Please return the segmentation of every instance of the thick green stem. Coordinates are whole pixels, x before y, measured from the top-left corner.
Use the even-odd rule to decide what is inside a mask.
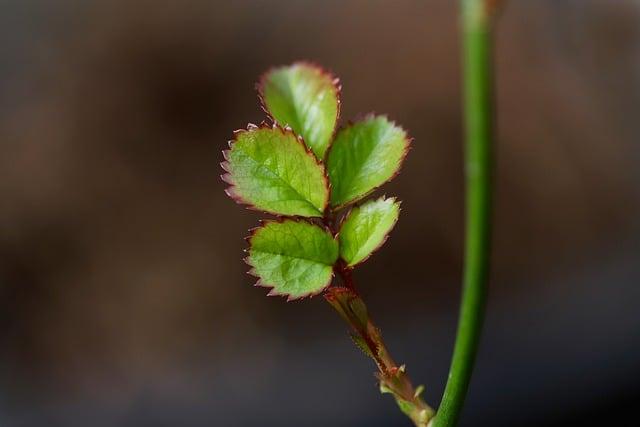
[[[472,372],[481,333],[486,296],[490,257],[491,211],[492,123],[493,110],[492,95],[492,18],[494,2],[487,0],[461,0],[463,42],[464,111],[466,132],[465,139],[466,207],[466,234],[463,285],[459,323],[449,376],[441,404],[433,423],[435,427],[452,427],[456,425],[464,403]]]

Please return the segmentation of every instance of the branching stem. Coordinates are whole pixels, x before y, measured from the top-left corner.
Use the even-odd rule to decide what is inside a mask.
[[[417,427],[456,427],[461,412],[471,377],[481,333],[486,298],[490,256],[491,212],[491,181],[493,130],[492,69],[492,29],[493,19],[502,0],[461,0],[462,21],[465,139],[466,209],[466,230],[463,283],[459,322],[449,376],[441,404],[436,415],[433,409],[420,398],[421,387],[414,388],[403,366],[397,366],[384,345],[379,329],[372,323],[365,305],[354,286],[350,270],[343,264],[337,264],[336,272],[341,279],[344,287],[332,287],[326,292],[325,298],[351,326],[355,332],[353,339],[377,364],[381,390],[393,394],[401,409]],[[329,212],[322,222],[336,235],[336,219],[334,213]]]
[[[356,289],[352,275],[352,271],[341,259],[335,267],[336,273],[342,283],[343,287],[330,287],[325,294],[325,298],[329,303],[353,329],[352,337],[355,343],[368,355],[374,360],[378,369],[376,376],[380,382],[380,388],[382,392],[392,394],[401,409],[413,422],[416,427],[427,427],[428,422],[434,417],[435,411],[421,399],[422,387],[415,388],[406,372],[405,365],[398,366],[386,348],[380,331],[373,322],[366,306]],[[330,213],[323,220],[324,225],[329,228],[335,236],[337,232],[335,214]]]

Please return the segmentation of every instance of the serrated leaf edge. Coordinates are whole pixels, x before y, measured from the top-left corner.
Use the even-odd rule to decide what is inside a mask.
[[[220,165],[224,172],[220,177],[222,181],[229,186],[224,190],[226,195],[238,204],[243,205],[249,210],[267,213],[277,217],[302,218],[308,218],[303,216],[293,215],[287,215],[259,208],[258,208],[248,201],[235,191],[236,185],[230,172],[229,155],[233,145],[237,142],[238,136],[244,133],[267,129],[279,130],[283,135],[290,134],[302,145],[306,153],[313,158],[315,162],[322,170],[322,175],[325,186],[328,190],[324,205],[318,217],[322,217],[322,215],[329,208],[331,193],[331,185],[326,168],[323,162],[317,158],[310,148],[306,144],[301,136],[296,134],[289,126],[283,127],[275,122],[271,124],[263,121],[258,125],[248,123],[246,129],[238,129],[233,131],[233,139],[228,141],[228,149],[222,150],[223,160]]]
[[[253,286],[269,289],[267,296],[277,296],[286,297],[286,302],[298,301],[316,296],[324,292],[332,283],[335,276],[335,263],[332,267],[331,274],[326,284],[322,288],[317,291],[308,293],[294,297],[286,293],[276,291],[274,286],[264,283],[255,270],[255,266],[250,263],[249,256],[243,258],[243,262],[252,268],[246,273],[258,279]],[[304,222],[323,229],[337,241],[336,237],[332,234],[329,228],[323,225],[320,225],[306,218],[298,217],[278,217],[274,219],[259,220],[259,225],[248,230],[249,235],[244,238],[249,245],[244,251],[246,254],[251,248],[251,240],[257,232],[272,223],[297,222]]]
[[[401,172],[408,154],[411,149],[414,139],[403,126],[399,125],[395,121],[390,119],[388,115],[384,114],[378,114],[374,112],[370,112],[363,115],[359,115],[353,120],[349,120],[345,125],[340,127],[336,134],[343,130],[356,124],[373,118],[382,117],[386,119],[390,124],[404,132],[405,136],[405,146],[401,157],[400,158],[398,167],[394,174],[385,181],[362,195],[354,199],[337,206],[331,206],[331,201],[329,201],[329,207],[334,213],[346,207],[359,202],[373,193],[383,186],[397,177]],[[334,138],[326,153],[325,158],[328,159],[330,151],[333,147]]]
[[[362,201],[352,206],[348,212],[342,218],[339,224],[338,232],[335,237],[338,238],[344,224],[355,208],[359,208],[365,204],[371,202],[373,203],[381,201],[391,201],[398,204],[398,215],[380,243],[372,249],[368,255],[357,263],[351,265],[347,264],[347,260],[343,260],[347,266],[346,268],[352,269],[366,261],[385,244],[398,221],[402,210],[401,205],[402,202],[398,200],[395,196],[387,198],[385,194],[376,199],[370,199]]]
[[[316,69],[322,75],[328,77],[331,81],[337,101],[337,105],[335,123],[328,146],[322,159],[317,159],[323,161],[327,159],[328,154],[339,128],[338,124],[341,112],[341,105],[342,85],[340,79],[333,72],[310,60],[299,60],[287,65],[275,66],[271,67],[261,75],[255,85],[255,88],[258,94],[259,104],[261,109],[272,123],[278,124],[277,120],[273,117],[266,104],[264,93],[264,87],[268,76],[272,73],[279,70],[296,66],[305,66]]]

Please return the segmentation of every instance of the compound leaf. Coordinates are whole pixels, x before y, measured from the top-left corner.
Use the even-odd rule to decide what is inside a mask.
[[[369,201],[352,209],[343,222],[339,233],[340,255],[350,267],[364,261],[378,248],[386,241],[389,233],[397,221],[400,210],[399,202],[392,198],[382,198],[375,200]]]
[[[278,124],[290,126],[297,134],[302,136],[304,140],[319,159],[323,159],[326,151],[330,144],[337,123],[340,102],[339,97],[340,88],[338,80],[330,74],[317,66],[303,62],[299,62],[292,65],[273,69],[267,72],[260,80],[258,87],[263,108]]]
[[[251,273],[259,278],[257,285],[272,288],[268,295],[282,295],[291,300],[317,294],[330,285],[333,274],[333,266],[338,258],[339,251],[337,242],[328,231],[308,222],[288,219],[281,222],[270,221],[255,229],[249,239],[250,246],[249,255],[246,260],[252,267]]]
[[[221,164],[226,173],[221,178],[231,186],[227,189],[227,194],[239,202],[246,204],[256,209],[279,215],[291,215],[309,217],[321,217],[328,202],[329,192],[327,179],[324,168],[292,131],[275,126],[271,127],[265,126],[257,127],[252,125],[246,130],[241,130],[236,132],[234,141],[230,142],[230,150],[224,151],[225,161]]]
[[[363,120],[355,123],[339,131],[328,154],[327,167],[332,188],[331,195],[331,207],[338,208],[361,199],[381,185],[393,178],[399,171],[410,144],[410,140],[404,130],[383,116],[376,116],[370,115]]]

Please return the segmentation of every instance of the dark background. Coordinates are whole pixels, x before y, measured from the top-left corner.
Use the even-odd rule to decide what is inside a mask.
[[[403,199],[402,217],[384,248],[363,265],[355,277],[397,360],[406,363],[412,378],[427,385],[426,399],[436,406],[444,388],[455,331],[459,295],[463,228],[459,45],[456,2],[447,0],[343,1],[91,1],[1,0],[0,10],[0,425],[8,427],[70,426],[409,426],[390,398],[377,393],[372,365],[348,340],[345,326],[320,297],[297,303],[265,297],[265,290],[253,287],[242,260],[245,233],[261,215],[240,208],[224,195],[218,162],[233,130],[263,119],[252,85],[269,66],[306,58],[324,64],[343,79],[343,122],[365,111],[387,112],[416,138],[402,174],[382,191]],[[632,0],[511,0],[498,27],[497,60],[498,133],[493,274],[482,346],[461,425],[468,426],[637,425],[637,403],[640,398],[640,177],[638,140],[640,136],[640,5]]]

